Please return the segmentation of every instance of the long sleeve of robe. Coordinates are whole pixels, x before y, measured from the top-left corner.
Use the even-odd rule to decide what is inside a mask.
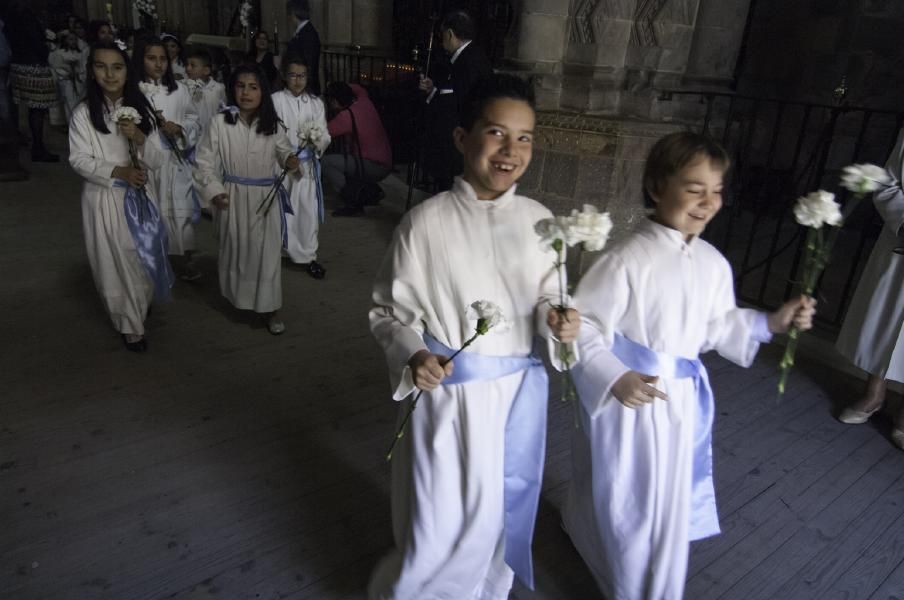
[[[286,253],[294,263],[308,263],[316,259],[318,246],[319,212],[316,182],[313,161],[302,162],[301,172],[286,177],[286,182],[294,215],[287,215],[287,244]],[[319,98],[305,93],[297,97],[286,89],[273,95],[274,105],[278,115],[285,125],[290,143],[298,145],[298,132],[303,125],[311,121],[317,123],[325,134],[316,148],[318,158],[330,144],[331,139],[327,129],[324,104]]]
[[[402,219],[376,278],[370,320],[372,332],[386,354],[392,392],[405,412],[415,389],[407,363],[412,354],[425,348],[422,335],[426,332],[451,349],[458,349],[473,334],[476,323],[466,318],[466,310],[476,299],[497,302],[513,325],[509,332],[483,335],[466,351],[497,356],[526,355],[531,352],[539,312],[545,315],[549,301],[558,295],[554,253],[543,251],[533,228],[535,221],[551,216],[541,204],[515,194],[513,189],[494,201],[479,201],[469,185],[458,178],[453,189],[419,205]],[[378,566],[371,579],[370,597],[400,600],[430,598],[507,598],[513,575],[503,559],[503,458],[505,422],[524,373],[520,372],[499,379],[444,386],[423,393],[392,458],[392,496],[395,548]]]
[[[118,132],[117,125],[107,117],[106,124],[111,133],[104,134],[96,130],[91,122],[87,104],[81,103],[75,109],[69,128],[70,164],[77,173],[85,179],[81,198],[82,218],[87,255],[96,287],[116,331],[125,334],[144,334],[144,320],[154,292],[153,283],[140,261],[126,218],[124,204],[125,188],[114,187],[113,169],[118,166],[128,166],[130,162],[127,139]],[[138,151],[139,160],[151,173],[163,165],[165,158],[149,139]],[[152,190],[148,190],[150,201],[154,201]],[[112,109],[122,105],[119,101]]]
[[[162,217],[167,226],[169,247],[167,252],[172,255],[181,255],[195,248],[193,221],[195,209],[192,185],[192,165],[185,161],[180,162],[168,148],[162,132],[158,131],[152,138],[159,149],[165,151],[167,160],[163,167],[156,172],[154,184],[159,201]],[[155,94],[148,98],[154,109],[162,112],[165,119],[179,125],[182,129],[182,139],[183,149],[192,148],[197,144],[201,130],[197,110],[185,85],[179,82],[176,90],[165,94]]]
[[[837,349],[858,367],[873,375],[904,383],[904,256],[893,252],[894,248],[902,244],[904,232],[904,192],[902,188],[902,173],[904,169],[904,130],[903,128],[886,166],[894,178],[892,184],[874,194],[874,205],[885,222],[858,283],[837,341]]]
[[[693,380],[660,378],[656,386],[668,395],[669,401],[657,400],[638,409],[625,408],[612,394],[612,385],[629,370],[611,350],[617,334],[660,353],[693,359],[710,349],[743,366],[751,364],[759,347],[757,322],[763,313],[736,307],[730,268],[724,257],[705,241],[695,239],[686,244],[679,232],[646,220],[631,237],[606,252],[581,280],[574,301],[584,320],[579,341],[581,361],[573,371],[581,402],[578,408],[579,427],[573,432],[573,476],[563,518],[567,531],[607,598],[614,600],[679,600],[683,593],[688,556],[694,434],[699,404]]]
[[[251,186],[223,181],[224,174],[254,179],[273,178],[273,164],[282,165],[293,150],[282,128],[273,136],[256,133],[257,120],[250,126],[240,119],[233,125],[228,124],[221,113],[214,117],[198,148],[196,157],[195,182],[204,205],[209,205],[212,198],[222,194],[228,194],[229,204],[227,208],[213,211],[219,245],[218,268],[221,293],[237,308],[269,313],[279,309],[282,303],[281,284],[281,253],[282,241],[278,198],[267,214],[256,212],[269,191],[270,186]]]

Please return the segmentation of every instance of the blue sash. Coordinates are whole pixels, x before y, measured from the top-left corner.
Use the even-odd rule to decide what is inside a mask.
[[[712,455],[712,428],[714,417],[714,399],[705,367],[699,358],[693,359],[672,356],[649,349],[616,333],[612,352],[629,368],[640,373],[670,379],[681,379],[692,378],[697,392],[698,407],[695,429],[689,537],[691,541],[705,538],[720,533],[713,480]]]
[[[152,280],[154,287],[154,296],[156,301],[167,301],[170,297],[170,289],[175,281],[167,256],[168,236],[157,209],[147,196],[145,190],[133,187],[123,180],[117,179],[113,183],[114,187],[125,188],[124,201],[124,214],[135,245],[139,260]]]
[[[318,203],[318,213],[319,221],[322,225],[324,221],[324,207],[320,161],[314,152],[307,145],[302,149],[296,149],[296,154],[301,162],[312,162]]]
[[[287,243],[287,235],[286,214],[294,214],[289,201],[289,196],[287,191],[281,183],[277,191],[280,213],[281,231],[282,247],[286,249]],[[241,185],[261,187],[270,187],[276,182],[276,178],[250,178],[224,174],[224,181]]]
[[[512,405],[505,427],[504,468],[504,514],[505,560],[525,586],[534,589],[531,547],[540,493],[545,452],[548,387],[548,378],[542,361],[536,355],[501,357],[462,352],[454,359],[455,367],[453,374],[443,380],[443,385],[452,385],[475,381],[493,380],[521,371],[526,372]],[[431,352],[447,356],[455,352],[426,333],[424,339]]]

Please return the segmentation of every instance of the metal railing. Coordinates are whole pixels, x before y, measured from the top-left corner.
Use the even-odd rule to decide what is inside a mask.
[[[848,164],[867,162],[884,165],[904,120],[904,111],[875,110],[864,107],[795,102],[715,92],[666,91],[660,97],[659,102],[682,102],[680,112],[691,122],[703,123],[697,128],[721,141],[731,155],[733,164],[726,181],[726,205],[704,235],[727,256],[735,272],[737,296],[744,301],[767,308],[775,308],[792,294],[805,239],[790,210],[798,197],[820,188],[834,192],[843,204],[851,199],[839,187],[841,169]],[[869,200],[857,207],[839,234],[832,261],[822,278],[818,292],[821,322],[836,328],[841,323],[860,273],[883,224]]]

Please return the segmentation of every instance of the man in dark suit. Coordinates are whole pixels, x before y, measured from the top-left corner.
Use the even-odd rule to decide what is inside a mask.
[[[294,36],[288,41],[287,56],[301,56],[308,65],[309,73],[307,87],[307,92],[320,96],[321,90],[319,71],[319,65],[321,46],[319,35],[310,20],[310,8],[308,0],[288,0],[287,5],[289,12],[295,19],[297,26]]]
[[[436,182],[440,190],[451,189],[453,177],[461,173],[463,168],[462,158],[454,145],[452,133],[459,123],[459,115],[475,85],[492,74],[492,68],[486,56],[473,42],[476,32],[474,22],[465,11],[455,11],[446,15],[440,27],[443,48],[450,56],[445,69],[436,68],[443,73],[436,80],[426,77],[421,80],[420,87],[427,95],[428,108],[427,113],[427,131],[431,133],[425,148],[425,166]]]

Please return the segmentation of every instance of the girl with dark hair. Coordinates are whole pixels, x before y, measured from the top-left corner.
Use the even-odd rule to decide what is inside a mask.
[[[252,36],[250,48],[246,56],[246,61],[248,64],[257,65],[262,69],[268,81],[271,90],[275,90],[279,80],[279,72],[276,66],[274,54],[270,49],[270,42],[268,33],[263,30],[259,30]]]
[[[182,44],[174,34],[164,33],[160,37],[163,43],[169,59],[172,72],[175,80],[178,81],[185,79],[186,75],[184,51]]]
[[[185,256],[180,265],[180,278],[187,281],[197,280],[202,275],[194,266],[192,260],[195,244],[193,224],[200,218],[200,207],[195,198],[189,157],[200,136],[200,128],[197,111],[189,90],[184,84],[175,82],[171,69],[171,63],[163,42],[157,38],[140,42],[133,56],[133,63],[143,80],[140,86],[158,115],[159,133],[153,137],[155,144],[167,153],[166,163],[156,174],[154,183],[157,190],[161,212],[168,229],[169,239],[169,255]]]
[[[212,205],[219,246],[218,272],[221,293],[238,309],[251,310],[264,316],[269,332],[274,335],[284,333],[285,327],[278,313],[282,303],[281,276],[281,250],[285,245],[285,212],[291,210],[284,188],[278,195],[270,193],[275,184],[274,163],[297,172],[300,162],[283,128],[279,124],[266,77],[256,65],[243,65],[234,71],[227,86],[228,108],[213,118],[198,147],[195,180],[202,203]]]
[[[326,270],[316,261],[318,245],[318,235],[324,212],[319,160],[330,143],[324,105],[320,99],[307,92],[308,66],[301,57],[288,57],[285,62],[283,75],[287,89],[274,93],[273,100],[278,116],[285,125],[290,142],[294,145],[303,146],[300,156],[303,166],[300,176],[286,179],[294,216],[287,218],[287,244],[286,253],[293,262],[302,266],[314,279],[323,279]]]
[[[75,171],[85,179],[82,195],[82,216],[86,247],[96,287],[113,324],[129,350],[141,352],[146,349],[144,321],[153,298],[166,299],[172,282],[172,275],[166,257],[166,231],[156,206],[152,189],[146,186],[150,169],[161,168],[166,158],[156,145],[147,141],[154,128],[154,114],[146,99],[139,90],[126,54],[113,44],[100,43],[89,50],[87,98],[74,109],[69,131],[69,161]],[[133,120],[119,119],[122,112],[133,112]]]

